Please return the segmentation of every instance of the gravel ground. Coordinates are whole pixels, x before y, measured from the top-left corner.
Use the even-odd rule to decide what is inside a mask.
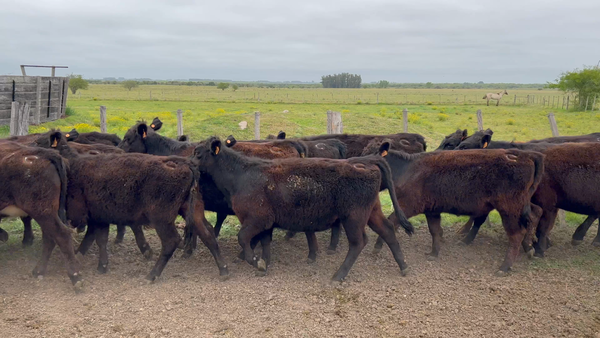
[[[244,337],[600,337],[600,249],[590,246],[591,236],[580,247],[570,247],[571,229],[556,228],[552,236],[554,244],[543,260],[530,261],[522,254],[509,277],[500,278],[493,275],[504,257],[507,241],[500,225],[483,229],[471,246],[457,245],[456,227],[446,229],[446,242],[437,261],[428,261],[424,253],[430,250],[430,237],[426,227],[420,227],[412,238],[397,234],[412,272],[403,278],[388,249],[377,256],[371,254],[375,236],[370,232],[369,242],[343,284],[331,284],[329,280],[342,261],[347,249],[344,237],[336,255],[325,255],[329,233],[319,234],[321,251],[315,264],[306,264],[307,249],[305,237],[300,235],[287,242],[279,231],[272,245],[273,261],[267,276],[257,278],[251,265],[233,260],[240,249],[234,237],[220,239],[221,249],[230,266],[231,278],[223,283],[219,281],[217,268],[207,249],[203,246],[189,259],[183,259],[179,250],[156,283],[148,284],[144,279],[155,261],[146,261],[138,251],[130,231],[122,245],[110,245],[109,273],[101,275],[96,272],[97,250],[95,246],[81,261],[86,281],[84,292],[75,293],[71,287],[59,253],[55,249],[46,278],[36,279],[29,276],[40,250],[38,232],[35,247],[26,249],[14,242],[0,244],[0,332],[2,337],[202,337],[211,336]],[[158,253],[160,245],[153,231],[146,231],[153,250]]]

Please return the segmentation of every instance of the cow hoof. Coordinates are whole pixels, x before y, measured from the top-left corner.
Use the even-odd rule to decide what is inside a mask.
[[[543,252],[535,252],[534,257],[535,258],[544,258],[545,256]]]
[[[531,249],[527,251],[527,256],[529,260],[534,259],[535,255],[535,250],[533,249]]]
[[[374,247],[373,251],[372,252],[373,255],[377,255],[381,252],[382,248],[380,247]]]
[[[401,276],[405,277],[409,274],[411,270],[410,267],[406,267],[405,269],[401,270]]]
[[[41,271],[37,268],[35,268],[32,272],[32,276],[35,278],[43,278],[44,273],[45,275],[44,271]]]
[[[266,273],[267,267],[265,260],[261,259],[255,264],[259,272],[260,271],[265,271]]]
[[[86,230],[86,226],[79,226],[81,227],[77,227],[77,233],[82,233]]]
[[[591,244],[593,245],[591,246],[600,247],[600,241],[593,241]]]
[[[107,264],[101,265],[103,264],[99,264],[97,268],[98,273],[103,274],[107,273]]]
[[[326,254],[328,255],[332,255],[336,254],[336,250],[334,249],[327,249]]]
[[[25,247],[29,247],[33,245],[33,238],[25,240],[22,241],[22,247],[27,248]],[[2,241],[1,237],[0,239],[0,243]]]
[[[143,254],[144,258],[147,260],[151,260],[153,256],[153,253],[151,249],[146,250]]]
[[[509,275],[509,272],[508,271],[498,270],[495,274],[496,277],[505,277]]]
[[[0,229],[0,242],[7,242],[9,237],[8,233]]]
[[[222,282],[227,281],[230,277],[231,276],[227,273],[228,274],[221,275],[219,276],[219,280]]]
[[[182,258],[187,259],[191,257],[193,253],[194,252],[189,251],[185,251],[182,255]]]
[[[76,293],[80,293],[84,291],[84,287],[85,285],[84,280],[79,280],[73,284],[73,288]]]
[[[429,261],[437,261],[438,259],[438,257],[437,256],[429,255],[427,257],[428,262]]]
[[[114,243],[116,245],[122,244],[123,242],[123,238],[117,238],[119,237],[115,238]]]
[[[573,239],[572,240],[571,242],[572,246],[577,246],[583,243],[583,240],[579,240]]]
[[[311,258],[307,258],[307,264],[312,264],[316,262],[316,259]]]

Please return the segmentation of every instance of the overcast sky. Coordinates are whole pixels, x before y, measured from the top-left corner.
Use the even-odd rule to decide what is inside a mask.
[[[600,0],[541,1],[423,0],[399,1],[305,0],[292,2],[283,0],[142,1],[112,0],[90,1],[26,0],[0,0],[0,74],[20,74],[19,64],[67,65],[70,69],[56,74],[74,73],[89,78],[113,77],[171,79],[204,78],[240,80],[295,80],[319,82],[321,75],[342,72],[361,73],[364,82],[386,79],[395,82],[498,82],[541,83],[554,80],[561,72],[588,65],[595,66],[600,59]],[[28,74],[48,74],[50,70],[28,70]]]

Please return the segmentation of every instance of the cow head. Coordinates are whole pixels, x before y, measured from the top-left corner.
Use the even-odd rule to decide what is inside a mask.
[[[150,126],[154,131],[157,131],[161,129],[163,123],[162,122],[158,117],[155,117],[151,123]]]
[[[76,140],[79,136],[79,134],[75,128],[74,127],[71,131],[66,133],[65,136],[67,140],[68,141],[72,141]]]
[[[378,151],[379,155],[380,155],[383,157],[387,156],[389,152],[390,147],[390,143],[386,141],[384,141],[380,146]]]
[[[145,122],[139,122],[128,130],[118,147],[126,152],[147,153],[146,145],[145,140],[149,132],[148,127]]]
[[[221,140],[217,137],[214,136],[204,141],[199,143],[197,147],[194,150],[192,157],[192,162],[197,166],[200,171],[207,172],[211,173],[211,168],[213,168],[216,164],[217,159],[223,150]]]
[[[37,139],[34,141],[35,145],[39,147],[60,150],[65,147],[68,147],[67,142],[65,135],[59,129],[53,129],[48,132],[43,134]]]
[[[226,139],[226,141],[225,142],[227,147],[233,147],[237,142],[237,141],[233,135],[229,135]]]
[[[178,137],[177,140],[181,142],[188,142],[189,140],[188,136],[186,135],[182,135]]]
[[[361,155],[362,156],[381,154],[380,149],[383,149],[380,147],[385,147],[386,153],[390,148],[392,143],[392,139],[386,138],[382,140],[380,139],[374,139],[369,142],[365,147]]]
[[[280,131],[277,136],[277,139],[286,139],[286,133],[284,131]]]
[[[460,150],[473,149],[483,149],[488,147],[491,141],[493,133],[492,129],[488,129],[484,131],[479,131],[475,133],[470,137],[466,139],[462,142],[459,145],[456,149]]]
[[[462,130],[457,130],[456,132],[449,135],[444,138],[440,145],[436,150],[453,150],[463,141],[468,137],[468,131],[469,130],[466,129]]]

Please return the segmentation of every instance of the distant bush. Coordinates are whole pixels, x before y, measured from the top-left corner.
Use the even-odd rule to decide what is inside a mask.
[[[74,114],[75,114],[75,110],[71,107],[67,106],[65,110],[65,114],[66,116],[70,116]]]
[[[340,112],[344,113],[348,113],[351,111],[349,110],[345,109]]]
[[[217,108],[216,111],[216,113],[223,114],[227,113],[226,112],[226,110],[222,108]]]
[[[439,108],[436,106],[432,106],[431,108],[432,110],[436,110]]]
[[[408,122],[410,123],[419,124],[420,118],[417,114],[411,113],[409,113],[408,116]]]
[[[509,119],[506,121],[507,125],[515,125],[516,123],[517,122],[513,119]]]
[[[430,105],[434,104],[432,103],[434,102],[429,101],[425,104]]]
[[[449,115],[443,113],[439,113],[441,114],[438,114],[438,120],[441,121],[446,121],[449,117]]]
[[[362,103],[361,99],[360,101],[359,99],[356,104],[359,105],[363,104]]]

